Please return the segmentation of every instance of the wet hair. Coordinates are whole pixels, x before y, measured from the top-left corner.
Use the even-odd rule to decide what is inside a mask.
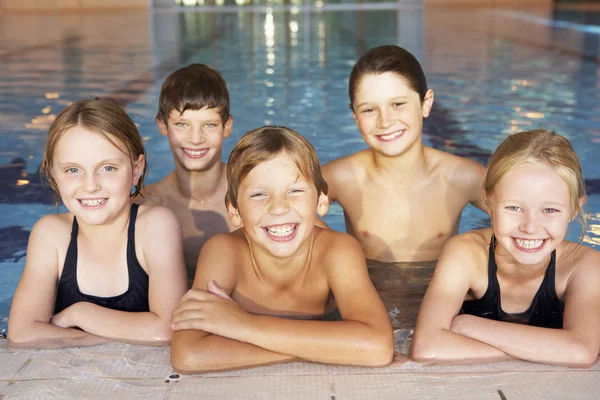
[[[373,74],[377,75],[389,72],[393,72],[406,81],[409,87],[419,94],[419,99],[423,102],[428,89],[426,79],[421,66],[417,59],[409,52],[403,48],[393,45],[385,45],[373,48],[363,55],[360,58],[352,69],[349,80],[349,89],[350,107],[353,108],[355,95],[361,82],[365,75]]]
[[[531,130],[514,134],[505,139],[498,147],[490,159],[483,185],[483,189],[486,199],[492,194],[494,188],[501,178],[518,165],[526,163],[542,163],[549,166],[564,180],[568,187],[570,195],[572,208],[572,216],[577,215],[582,224],[582,232],[584,232],[588,216],[580,203],[580,198],[586,198],[585,188],[580,161],[569,140],[552,131],[540,130]]]
[[[274,126],[263,126],[263,127],[247,132],[236,145],[230,154],[227,166],[228,189],[225,202],[238,209],[238,190],[241,183],[253,168],[262,163],[270,160],[281,154],[287,155],[294,163],[304,178],[312,182],[316,189],[318,197],[321,193],[328,194],[328,185],[322,176],[321,169],[315,149],[302,135],[286,127]]]
[[[50,127],[40,168],[40,174],[58,196],[59,194],[58,188],[52,174],[52,168],[56,146],[64,133],[71,128],[79,126],[92,132],[100,134],[121,150],[119,143],[124,144],[127,150],[126,154],[130,157],[132,164],[142,155],[146,156],[143,141],[135,124],[123,109],[114,100],[97,99],[83,100],[72,103],[61,112]],[[142,190],[148,164],[144,163],[144,169],[131,196],[135,196]]]
[[[220,73],[214,69],[204,64],[193,64],[179,69],[171,73],[164,82],[161,88],[159,99],[159,107],[156,119],[162,121],[167,124],[170,113],[175,110],[182,114],[187,110],[196,110],[218,108],[222,123],[224,124],[230,116],[230,100],[228,90],[225,81]]]

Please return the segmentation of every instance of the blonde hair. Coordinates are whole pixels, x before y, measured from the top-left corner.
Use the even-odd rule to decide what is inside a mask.
[[[60,195],[55,181],[51,173],[55,149],[59,140],[66,131],[73,127],[80,126],[88,130],[102,135],[109,141],[118,147],[116,143],[121,142],[127,147],[127,155],[131,158],[132,164],[142,155],[147,158],[142,139],[135,124],[125,112],[115,101],[104,99],[92,99],[74,102],[62,111],[50,127],[40,168],[40,174],[47,182],[56,194]],[[144,169],[134,190],[132,197],[140,193],[147,170],[147,164],[144,162]]]
[[[577,215],[582,224],[582,234],[585,230],[588,216],[580,203],[580,198],[586,198],[585,187],[579,158],[568,139],[552,131],[540,130],[532,130],[517,133],[506,138],[498,147],[492,156],[489,162],[485,179],[483,185],[483,189],[487,204],[487,199],[492,193],[495,186],[505,174],[517,166],[526,163],[543,163],[553,168],[556,173],[564,180],[568,187],[572,204],[571,217]]]
[[[322,193],[327,194],[328,186],[322,175],[320,166],[316,152],[312,145],[300,134],[286,127],[272,126],[263,126],[263,127],[247,132],[236,145],[230,154],[227,167],[228,190],[225,198],[226,204],[230,204],[237,209],[238,205],[238,192],[239,186],[244,179],[256,166],[273,158],[282,153],[288,156],[294,163],[304,178],[314,183],[318,196]]]

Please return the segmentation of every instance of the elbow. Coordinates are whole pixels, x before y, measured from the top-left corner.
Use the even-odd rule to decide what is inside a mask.
[[[17,329],[19,327],[9,326],[7,337],[10,347],[17,348],[31,348],[35,347],[34,343],[36,343],[38,339],[35,335],[35,329]]]
[[[187,340],[181,338],[181,333],[176,332],[171,343],[171,365],[176,372],[184,374],[192,374],[212,371],[215,368],[210,368],[209,362],[210,356],[203,351],[202,343],[197,343],[191,348],[192,344]]]
[[[410,351],[410,357],[412,361],[419,363],[435,364],[436,362],[440,361],[437,350],[435,346],[431,345],[431,341],[426,340],[418,335],[415,335],[413,339]]]
[[[592,349],[587,346],[582,345],[580,348],[570,353],[570,360],[566,364],[567,367],[574,368],[586,369],[590,368],[597,362],[598,358],[598,349]]]
[[[382,367],[389,366],[393,360],[394,354],[394,339],[393,332],[386,329],[386,331],[373,336],[369,341],[369,343],[366,347],[367,351],[365,355],[359,363],[361,365],[371,367]]]

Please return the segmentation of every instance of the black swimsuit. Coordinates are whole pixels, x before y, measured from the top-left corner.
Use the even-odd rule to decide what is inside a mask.
[[[135,222],[139,206],[134,203],[131,207],[128,231],[127,260],[129,283],[128,289],[122,294],[111,297],[101,297],[85,294],[80,291],[77,280],[77,264],[78,250],[77,246],[78,224],[74,216],[70,243],[68,248],[63,270],[58,285],[54,313],[56,314],[73,304],[84,301],[99,305],[99,306],[115,310],[131,312],[145,312],[149,311],[148,293],[149,281],[148,275],[138,262],[135,251]]]
[[[564,304],[558,299],[555,289],[555,274],[556,250],[552,252],[550,261],[542,282],[529,308],[524,313],[511,314],[505,313],[501,307],[501,296],[499,283],[497,277],[497,267],[494,254],[495,240],[493,235],[489,248],[488,275],[488,287],[486,292],[480,299],[464,301],[462,306],[461,313],[468,314],[495,320],[524,324],[541,327],[561,329],[563,324]]]

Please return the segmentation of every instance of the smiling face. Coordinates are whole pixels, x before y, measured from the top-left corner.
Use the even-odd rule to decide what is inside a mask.
[[[205,171],[221,161],[221,149],[223,139],[230,136],[232,127],[232,120],[231,116],[223,125],[218,108],[205,109],[198,110],[185,110],[182,115],[176,110],[172,110],[169,116],[167,124],[158,118],[157,123],[161,134],[168,137],[171,150],[178,165],[189,171]]]
[[[122,143],[115,144],[110,141],[102,134],[93,132],[80,126],[76,126],[65,131],[58,141],[55,148],[52,167],[52,175],[56,183],[61,198],[66,207],[81,221],[88,224],[104,224],[109,223],[129,210],[131,186],[137,184],[144,167],[144,158],[142,154],[132,166],[132,161],[128,155],[126,146]]]
[[[542,163],[524,163],[515,167],[505,174],[497,183],[488,199],[491,210],[493,230],[499,245],[517,262],[521,264],[535,264],[544,261],[555,248],[563,241],[567,231],[568,225],[573,216],[573,209],[568,184],[549,166]]]
[[[387,72],[380,74],[368,74],[363,76],[355,93],[353,108],[353,116],[366,143],[375,150],[389,156],[394,156],[402,154],[416,143],[421,141],[423,118],[428,116],[433,102],[433,94],[431,90],[427,91],[422,104],[418,93],[412,89],[400,75],[392,72]]]
[[[301,247],[308,246],[314,227],[317,211],[322,215],[326,212],[328,203],[327,197],[323,194],[317,194],[314,184],[303,177],[294,162],[284,153],[280,153],[271,159],[260,164],[251,170],[239,185],[237,202],[239,209],[229,206],[231,221],[236,226],[243,225],[245,233],[254,246],[260,247],[272,255],[279,258],[293,257]]]

